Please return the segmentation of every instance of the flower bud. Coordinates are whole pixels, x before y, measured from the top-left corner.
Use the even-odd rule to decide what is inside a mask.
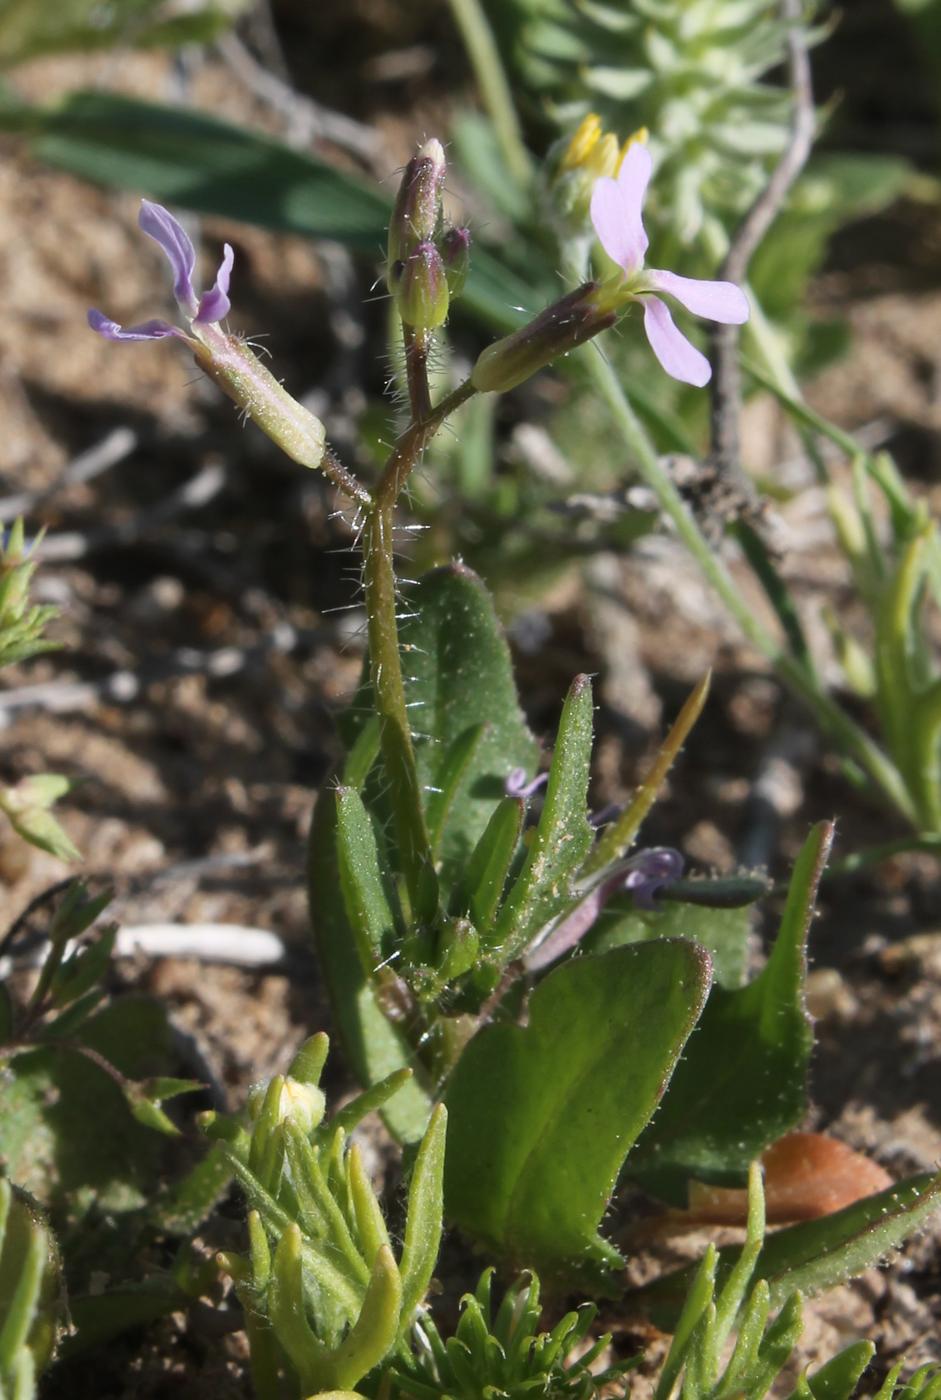
[[[326,1102],[324,1093],[315,1085],[303,1083],[288,1076],[279,1076],[274,1080],[251,1091],[248,1097],[248,1114],[253,1123],[257,1123],[266,1111],[270,1114],[271,1121],[269,1127],[289,1120],[297,1125],[307,1137],[318,1127],[324,1116]]]
[[[479,392],[506,391],[523,382],[543,367],[615,323],[617,313],[605,307],[599,308],[594,299],[596,283],[588,282],[547,308],[521,329],[489,346],[478,358],[471,375],[473,385]]]
[[[433,238],[437,230],[441,212],[441,194],[446,168],[443,148],[438,140],[432,139],[424,144],[417,154],[407,164],[399,187],[389,229],[388,250],[388,264],[391,269],[395,264],[406,260],[419,245]]]
[[[212,327],[205,327],[200,342],[192,342],[197,365],[294,461],[311,468],[320,467],[325,451],[325,429],[320,421],[293,398],[240,339]]]
[[[450,295],[444,260],[434,244],[426,241],[420,244],[405,261],[395,285],[394,294],[399,313],[403,322],[417,330],[432,330],[444,323],[448,314]]]
[[[459,297],[463,291],[470,263],[470,231],[465,227],[450,226],[440,238],[438,245],[443,260],[449,293],[451,298]]]

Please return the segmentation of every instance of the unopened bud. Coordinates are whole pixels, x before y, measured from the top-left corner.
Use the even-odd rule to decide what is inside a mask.
[[[291,396],[240,339],[213,328],[206,328],[200,343],[194,343],[196,363],[292,460],[312,468],[320,467],[325,451],[325,429],[321,422]]]
[[[448,314],[450,296],[448,281],[442,256],[432,242],[424,242],[407,258],[396,281],[394,296],[403,323],[417,330],[432,330],[444,323]]]
[[[420,244],[433,238],[437,230],[441,212],[441,194],[446,168],[443,148],[438,140],[430,138],[407,164],[399,187],[389,229],[388,262],[390,269],[397,263],[405,261]]]
[[[440,936],[438,952],[438,972],[442,982],[450,982],[458,979],[477,964],[479,953],[479,936],[470,921],[464,918],[455,918],[447,923]]]
[[[615,323],[616,312],[605,307],[599,309],[594,297],[596,283],[587,282],[540,313],[527,325],[484,350],[475,364],[471,377],[474,388],[481,392],[504,391],[514,388],[545,366]]]
[[[248,1096],[248,1117],[254,1122],[258,1120],[264,1110],[273,1111],[271,1125],[289,1120],[297,1125],[308,1137],[324,1118],[326,1102],[324,1093],[315,1085],[303,1083],[288,1076],[278,1076],[277,1079],[255,1089]],[[272,1100],[272,1084],[275,1096]]]
[[[459,297],[462,293],[465,285],[470,262],[470,231],[465,227],[451,226],[445,231],[438,244],[444,265],[448,288],[451,298]]]

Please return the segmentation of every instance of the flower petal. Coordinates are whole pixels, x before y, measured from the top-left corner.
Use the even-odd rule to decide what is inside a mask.
[[[608,256],[628,273],[636,272],[642,265],[649,242],[642,221],[642,208],[652,169],[651,156],[646,146],[638,142],[630,146],[624,157],[617,180],[602,176],[595,182],[590,205],[591,220],[599,240]]]
[[[196,258],[192,243],[182,226],[170,212],[158,204],[143,199],[138,221],[140,228],[160,246],[171,264],[174,276],[174,296],[181,307],[190,315],[196,314],[197,300],[192,281]]]
[[[734,283],[687,278],[668,271],[652,270],[647,274],[647,280],[651,286],[672,296],[693,314],[724,324],[744,324],[749,318],[750,310],[747,298],[743,290]]]
[[[234,251],[227,242],[224,246],[224,255],[218,270],[213,288],[203,294],[194,320],[199,323],[207,323],[218,322],[228,315],[231,305],[228,294],[231,274],[234,262]]]
[[[108,318],[96,309],[90,309],[87,313],[87,321],[91,328],[106,338],[113,341],[141,341],[163,338],[169,335],[179,336],[184,339],[188,339],[180,330],[165,321],[156,319],[125,329],[118,323]]]
[[[646,335],[653,351],[665,371],[679,381],[702,387],[708,382],[711,376],[711,369],[708,361],[677,328],[666,305],[655,296],[643,297]]]
[[[684,857],[677,849],[665,847],[653,847],[638,853],[629,863],[631,867],[623,881],[623,888],[632,893],[635,907],[646,910],[653,910],[658,907],[655,897],[662,888],[681,877],[684,867]]]

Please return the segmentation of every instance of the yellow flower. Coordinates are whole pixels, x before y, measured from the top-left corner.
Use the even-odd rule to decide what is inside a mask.
[[[602,176],[615,177],[628,148],[637,142],[644,143],[648,140],[648,132],[645,126],[631,133],[620,147],[617,138],[613,133],[604,133],[600,116],[596,113],[589,113],[584,117],[565,148],[560,165],[560,173],[570,171],[582,171],[596,178]]]
[[[590,113],[585,116],[572,136],[564,153],[561,164],[561,170],[573,170],[583,165],[602,135],[602,124],[600,116],[595,113]]]

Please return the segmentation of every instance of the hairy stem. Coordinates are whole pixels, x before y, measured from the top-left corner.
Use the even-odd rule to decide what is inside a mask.
[[[368,511],[363,540],[364,564],[364,585],[367,611],[368,647],[375,708],[379,719],[381,747],[395,823],[403,874],[414,914],[426,910],[428,885],[433,866],[409,724],[398,638],[393,546],[393,506],[377,502]]]
[[[407,386],[413,422],[422,422],[431,415],[431,405],[428,378],[428,357],[431,341],[431,334],[427,331],[419,331],[404,325],[403,330]]]
[[[365,595],[371,677],[381,742],[404,877],[413,916],[423,921],[433,918],[437,906],[432,853],[426,825],[408,715],[398,635],[394,562],[394,513],[398,496],[428,442],[447,417],[475,392],[468,380],[421,419],[414,415],[428,397],[427,374],[427,343],[419,344],[405,339],[413,420],[396,442],[366,513],[363,539]]]

